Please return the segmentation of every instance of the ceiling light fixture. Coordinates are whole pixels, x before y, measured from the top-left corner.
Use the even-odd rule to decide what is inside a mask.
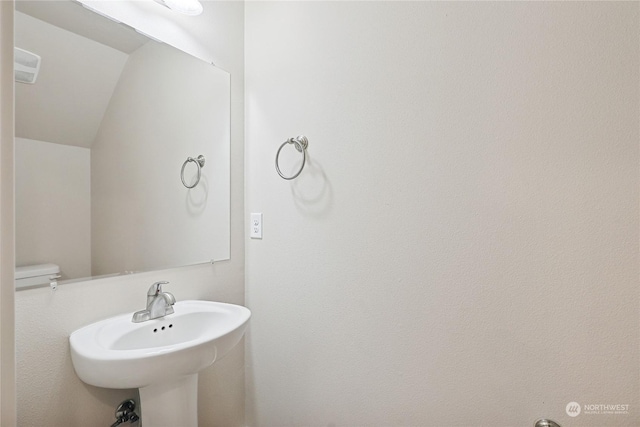
[[[200,15],[203,11],[203,7],[201,3],[197,0],[155,0],[156,2],[161,4],[165,6],[174,11],[187,15],[191,16],[195,16]]]

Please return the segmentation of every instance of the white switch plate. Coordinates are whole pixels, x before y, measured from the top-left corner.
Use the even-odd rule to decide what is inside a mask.
[[[250,238],[255,239],[262,239],[262,213],[251,213],[250,218]]]

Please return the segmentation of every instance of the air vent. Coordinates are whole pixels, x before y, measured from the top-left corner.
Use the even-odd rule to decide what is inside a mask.
[[[35,84],[39,71],[41,60],[40,56],[25,50],[15,47],[14,50],[14,71],[15,81],[20,83]]]

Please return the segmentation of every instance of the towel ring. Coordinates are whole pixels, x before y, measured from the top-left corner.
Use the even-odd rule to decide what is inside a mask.
[[[283,143],[279,148],[276,155],[275,162],[276,169],[278,173],[283,179],[287,180],[291,180],[297,177],[302,171],[305,165],[306,161],[306,150],[308,146],[308,140],[305,135],[300,135],[294,138],[290,138]],[[303,153],[303,161],[301,166],[299,170],[293,176],[289,177],[284,176],[279,167],[279,155],[282,149],[286,144],[294,144],[294,146],[299,152]]]
[[[189,189],[193,188],[199,184],[201,177],[201,170],[205,164],[205,157],[202,155],[200,155],[196,158],[188,157],[186,161],[183,163],[181,171],[181,180],[184,186]],[[190,186],[186,184],[184,177],[184,172],[186,165],[190,162],[194,162],[197,167],[197,178],[194,184]]]

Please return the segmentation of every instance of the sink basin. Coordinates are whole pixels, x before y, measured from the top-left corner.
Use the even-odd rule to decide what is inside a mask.
[[[132,323],[132,313],[117,316],[91,324],[73,332],[70,337],[71,355],[74,368],[79,378],[88,384],[100,387],[124,389],[140,388],[141,420],[146,427],[162,424],[170,425],[172,416],[158,413],[172,411],[180,425],[197,425],[197,412],[195,408],[197,400],[197,373],[222,357],[238,343],[244,333],[251,312],[246,308],[238,305],[206,301],[179,301],[174,306],[174,313],[164,317],[139,323]],[[190,401],[186,404],[191,414],[176,414],[176,402],[184,401],[186,395]]]

